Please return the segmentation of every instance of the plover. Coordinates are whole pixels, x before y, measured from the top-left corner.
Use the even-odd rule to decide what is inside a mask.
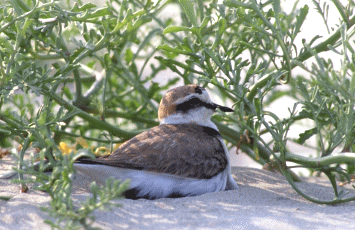
[[[232,177],[230,163],[226,146],[216,126],[210,119],[217,109],[226,112],[234,112],[229,108],[213,103],[205,89],[196,85],[187,85],[168,90],[160,103],[158,113],[159,125],[138,135],[122,144],[111,155],[98,157],[96,159],[82,158],[74,166],[78,172],[101,184],[105,183],[106,179],[110,177],[121,180],[130,179],[130,189],[123,194],[128,198],[135,199],[139,198],[154,199],[168,197],[177,197],[194,196],[211,192],[235,189],[239,187]]]

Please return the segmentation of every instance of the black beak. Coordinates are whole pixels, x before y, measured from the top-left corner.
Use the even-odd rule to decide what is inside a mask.
[[[224,112],[234,112],[234,110],[228,107],[223,106],[213,103],[213,106],[216,110],[217,108]]]

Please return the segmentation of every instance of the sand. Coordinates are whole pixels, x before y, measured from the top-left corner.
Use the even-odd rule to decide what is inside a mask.
[[[243,167],[233,167],[232,171],[240,188],[237,190],[212,193],[194,197],[178,198],[169,198],[154,200],[130,200],[124,199],[116,201],[123,206],[114,208],[110,211],[95,211],[94,215],[96,218],[94,226],[104,229],[289,229],[355,229],[354,213],[355,209],[354,202],[334,206],[313,204],[297,194],[280,174],[258,169]],[[43,221],[48,218],[47,214],[41,211],[39,207],[48,205],[50,198],[46,193],[30,189],[29,193],[19,193],[19,186],[11,183],[6,179],[0,179],[0,196],[9,195],[14,197],[8,201],[0,200],[0,229],[51,229]],[[330,198],[331,187],[321,178],[306,178],[299,182],[300,187],[306,188],[310,193],[319,197]],[[84,200],[90,194],[82,189],[76,188],[72,198]],[[0,171],[3,174],[6,170]],[[3,170],[6,164],[2,166]]]

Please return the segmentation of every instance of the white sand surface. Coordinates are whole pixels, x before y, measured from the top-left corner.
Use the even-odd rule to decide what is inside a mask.
[[[355,229],[355,203],[353,202],[334,206],[314,204],[306,200],[296,193],[287,182],[282,175],[258,169],[243,167],[233,167],[232,171],[240,188],[234,191],[228,191],[206,194],[194,197],[161,199],[151,201],[143,199],[137,200],[124,199],[116,201],[124,206],[115,208],[110,211],[95,211],[95,226],[104,229],[229,229],[285,229],[289,230],[298,229]],[[46,193],[30,189],[29,193],[19,193],[19,186],[11,183],[5,179],[0,179],[0,196],[9,195],[14,197],[7,201],[0,200],[0,229],[50,229],[49,225],[42,222],[49,217],[38,207],[48,205],[50,198]],[[299,182],[300,187],[308,190],[311,195],[324,198],[330,198],[331,187],[323,178],[307,178]],[[83,201],[90,194],[84,190],[76,187],[72,198]],[[84,178],[76,179],[85,183]],[[2,164],[0,168],[6,168],[6,164]]]

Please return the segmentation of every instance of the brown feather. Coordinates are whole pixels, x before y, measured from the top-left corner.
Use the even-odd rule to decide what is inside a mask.
[[[179,176],[202,179],[208,179],[223,171],[227,165],[227,159],[222,145],[217,137],[220,137],[219,132],[207,127],[189,124],[182,124],[170,125],[160,125],[142,133],[124,143],[109,156],[95,158],[94,162],[111,166],[152,171],[163,173],[167,173]]]
[[[197,89],[201,89],[202,88],[196,85],[185,85],[187,86],[183,86],[177,87],[166,92],[160,103],[158,112],[158,116],[159,120],[168,116],[168,115],[175,114],[176,112],[176,101],[179,99],[183,98],[192,94],[195,93]]]

